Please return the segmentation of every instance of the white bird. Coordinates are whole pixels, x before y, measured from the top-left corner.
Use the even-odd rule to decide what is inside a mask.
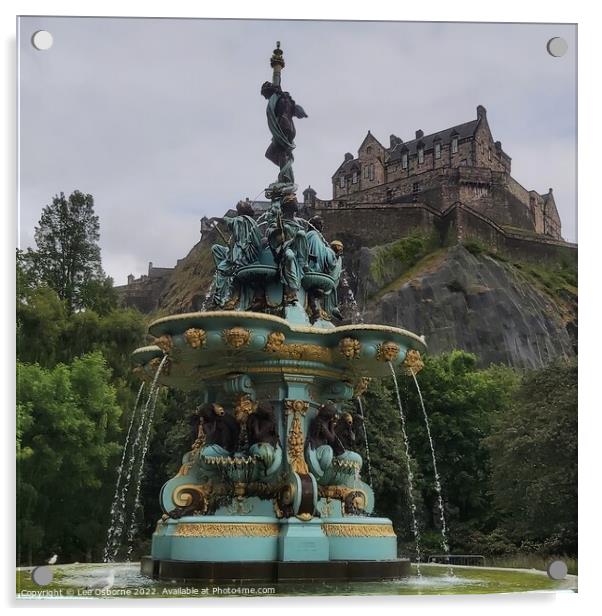
[[[52,555],[47,561],[48,564],[52,565],[56,563],[58,558],[58,556],[56,553]]]
[[[114,585],[115,579],[115,570],[111,569],[108,576],[99,578],[90,583],[87,587],[89,589],[99,589],[103,590],[110,589]]]

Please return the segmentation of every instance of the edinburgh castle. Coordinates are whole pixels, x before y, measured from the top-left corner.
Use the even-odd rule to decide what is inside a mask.
[[[564,241],[552,188],[541,192],[525,188],[511,176],[511,158],[492,136],[485,107],[478,105],[474,119],[426,136],[420,129],[410,141],[391,134],[387,148],[369,130],[355,156],[348,152],[332,176],[332,199],[320,198],[311,186],[304,190],[300,214],[306,218],[317,215],[322,217],[325,237],[343,241],[347,291],[340,290],[339,298],[354,297],[361,313],[372,322],[402,326],[426,335],[431,353],[460,348],[476,353],[482,363],[501,362],[524,367],[544,365],[558,356],[567,357],[576,353],[577,327],[576,244]],[[186,312],[203,308],[213,273],[210,245],[224,241],[213,227],[218,218],[201,219],[201,239],[173,269],[149,267],[149,273],[118,288],[123,303],[148,313]],[[258,215],[269,206],[267,200],[250,202]]]

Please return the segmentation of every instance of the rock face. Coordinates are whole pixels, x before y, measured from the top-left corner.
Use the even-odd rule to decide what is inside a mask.
[[[568,357],[576,354],[576,296],[567,295],[560,302],[528,280],[516,266],[482,254],[474,255],[460,244],[446,250],[430,261],[425,269],[416,271],[392,290],[365,302],[364,307],[364,321],[398,326],[425,336],[431,355],[458,348],[475,353],[480,359],[480,364],[503,363],[520,368],[540,367],[559,357]],[[363,249],[360,258],[359,295],[363,287],[375,287],[369,276],[369,263],[374,251]]]

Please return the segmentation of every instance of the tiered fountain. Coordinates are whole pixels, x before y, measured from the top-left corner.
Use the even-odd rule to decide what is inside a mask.
[[[362,324],[334,326],[341,316],[337,306],[337,289],[342,269],[342,243],[323,239],[320,220],[299,218],[292,165],[295,131],[293,119],[307,117],[304,111],[279,84],[284,63],[279,43],[271,58],[273,81],[264,83],[260,92],[268,100],[267,113],[272,141],[265,155],[280,168],[278,180],[265,190],[272,207],[256,220],[249,204],[239,203],[236,216],[223,218],[229,237],[220,229],[225,244],[212,247],[216,266],[212,303],[215,310],[170,316],[153,322],[149,330],[156,343],[133,352],[140,376],[166,386],[195,392],[199,405],[194,414],[196,440],[183,458],[179,473],[164,485],[159,498],[164,512],[153,535],[151,556],[142,559],[142,572],[157,578],[218,580],[365,579],[397,578],[409,573],[409,559],[398,559],[396,537],[390,519],[373,517],[374,495],[371,487],[359,478],[363,460],[355,450],[353,415],[341,412],[341,403],[361,394],[370,378],[391,377],[391,366],[412,362],[425,347],[424,340],[410,332],[387,326]]]

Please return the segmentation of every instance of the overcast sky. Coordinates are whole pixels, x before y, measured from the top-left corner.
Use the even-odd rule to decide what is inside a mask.
[[[42,209],[56,193],[79,190],[93,194],[100,221],[103,268],[121,285],[129,273],[144,274],[150,260],[157,266],[171,267],[198,242],[201,216],[220,215],[243,197],[256,198],[276,177],[278,169],[263,157],[270,139],[259,85],[272,77],[268,61],[276,40],[281,40],[285,58],[283,85],[310,116],[297,122],[295,174],[301,192],[310,183],[322,198],[332,198],[331,177],[348,150],[355,154],[368,129],[387,147],[391,132],[408,141],[420,127],[427,134],[476,118],[476,105],[485,105],[492,133],[512,159],[512,175],[526,188],[543,193],[553,186],[566,240],[576,241],[576,27],[564,25],[390,23],[27,17],[20,19],[20,246],[34,246],[33,233]],[[40,28],[51,31],[55,43],[49,51],[37,51],[31,44],[31,35]],[[548,39],[561,35],[568,43],[568,53],[555,59],[545,51]]]

